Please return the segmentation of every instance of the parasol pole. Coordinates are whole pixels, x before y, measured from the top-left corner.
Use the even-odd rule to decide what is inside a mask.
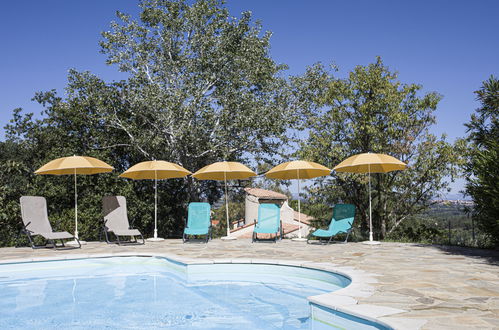
[[[298,187],[298,206],[299,212],[298,216],[299,224],[299,239],[303,238],[302,237],[301,230],[301,212],[300,195],[300,182],[299,169],[297,169]]]
[[[75,236],[78,240],[79,239],[78,232],[78,222],[77,201],[77,181],[76,168],[74,168],[74,183],[75,201]]]
[[[373,240],[373,236],[372,221],[372,217],[371,198],[371,183],[370,168],[370,164],[368,164],[368,168],[369,184],[369,222],[370,228],[369,237],[369,241],[372,242]]]
[[[231,236],[230,235],[230,229],[229,218],[228,201],[227,183],[226,180],[226,172],[224,172],[224,176],[225,192],[226,210],[227,228],[227,237]]]
[[[154,210],[155,214],[154,221],[155,226],[154,231],[154,239],[157,239],[158,235],[157,237],[157,170],[155,170],[155,206]]]

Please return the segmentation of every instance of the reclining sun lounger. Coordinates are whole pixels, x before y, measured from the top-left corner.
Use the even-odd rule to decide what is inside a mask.
[[[73,248],[80,248],[81,245],[78,239],[73,235],[65,231],[59,232],[54,232],[48,218],[46,199],[44,197],[36,196],[22,196],[20,199],[21,210],[23,225],[22,234],[26,234],[30,244],[33,249],[50,247],[45,244],[43,245],[35,245],[34,236],[41,236],[52,245],[54,249],[65,247],[64,242],[65,239],[72,239],[78,243],[78,247],[70,247]],[[61,246],[55,243],[60,240]]]
[[[355,206],[351,204],[336,204],[333,209],[333,215],[329,226],[327,230],[323,229],[319,229],[312,233],[311,235],[319,238],[319,242],[322,243],[322,239],[329,238],[327,244],[331,242],[333,237],[341,233],[346,233],[346,237],[344,243],[346,243],[350,234],[355,215]],[[309,240],[306,241],[309,243]]]
[[[280,219],[280,208],[275,204],[269,204],[265,203],[259,205],[258,214],[258,222],[255,222],[255,225],[253,233],[252,242],[259,240],[272,240],[277,241],[278,236],[279,232],[282,239],[282,227]],[[265,239],[258,238],[258,234],[275,234],[273,238]]]
[[[106,241],[109,244],[113,243],[122,244],[144,244],[145,242],[143,237],[139,230],[131,228],[128,219],[127,213],[126,200],[124,196],[107,196],[103,198],[103,210],[104,222],[103,231],[105,235]],[[114,234],[117,240],[111,241],[110,239],[110,233]],[[129,236],[131,240],[121,240],[119,239],[124,236]],[[142,242],[138,242],[137,236],[141,238]]]
[[[188,217],[186,222],[184,231],[183,236],[183,241],[184,243],[189,240],[189,236],[202,235],[206,235],[206,244],[211,238],[211,233],[210,208],[211,208],[209,203],[195,202],[189,203],[188,212]]]

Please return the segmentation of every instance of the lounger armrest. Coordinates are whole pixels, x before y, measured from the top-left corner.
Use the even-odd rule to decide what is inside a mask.
[[[23,229],[27,232],[28,232],[32,233],[34,231],[32,231],[27,228],[31,223],[31,222],[32,221],[28,222],[25,226],[23,222]]]

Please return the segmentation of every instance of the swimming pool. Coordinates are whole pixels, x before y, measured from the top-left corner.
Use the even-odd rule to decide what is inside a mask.
[[[160,328],[195,329],[386,329],[379,325],[308,303],[306,297],[337,290],[348,285],[351,281],[343,276],[328,272],[297,267],[261,264],[212,264],[186,265],[163,258],[149,257],[113,257],[73,260],[21,263],[0,265],[0,329],[19,328],[43,329],[59,327],[69,327],[79,329],[98,328],[145,329]]]

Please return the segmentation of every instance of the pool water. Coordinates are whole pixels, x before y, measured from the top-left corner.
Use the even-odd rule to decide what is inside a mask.
[[[0,265],[0,329],[18,328],[41,329],[50,329],[58,327],[70,327],[76,329],[147,329],[162,328],[185,329],[313,329],[318,328],[373,329],[380,328],[373,324],[364,324],[349,320],[346,325],[338,321],[338,317],[322,309],[318,313],[335,316],[324,323],[324,316],[315,319],[311,316],[311,307],[305,297],[333,291],[346,286],[351,281],[343,276],[321,271],[287,266],[243,264],[183,265],[163,258],[143,257],[114,257],[60,261],[38,262]],[[333,323],[341,324],[340,328]]]

